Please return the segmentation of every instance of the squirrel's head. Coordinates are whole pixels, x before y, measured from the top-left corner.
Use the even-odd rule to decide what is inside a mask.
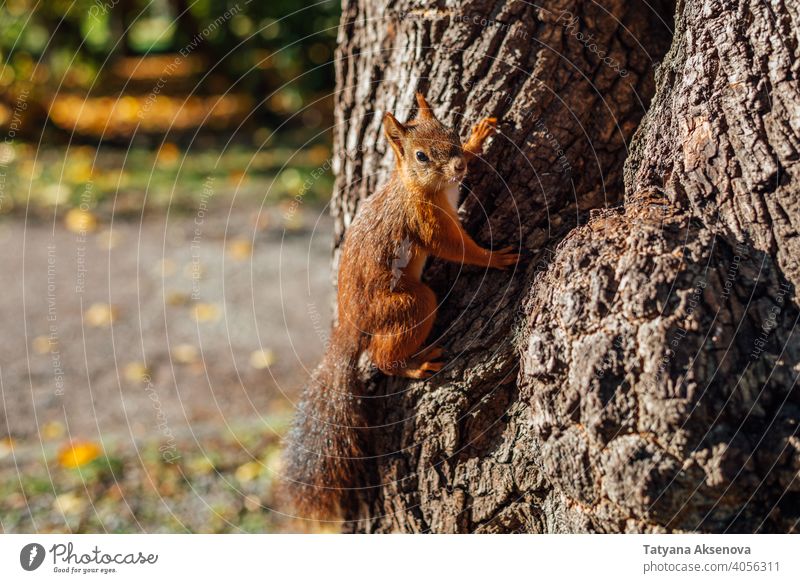
[[[449,183],[458,183],[463,179],[467,166],[458,136],[455,132],[437,120],[422,94],[417,93],[416,97],[419,108],[416,117],[404,125],[388,112],[384,117],[383,124],[385,134],[395,153],[398,170],[405,182],[409,182],[429,192],[439,191]]]

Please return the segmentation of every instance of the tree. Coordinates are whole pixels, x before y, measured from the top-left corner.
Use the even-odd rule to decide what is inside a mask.
[[[433,261],[424,273],[441,301],[434,335],[452,357],[444,373],[418,383],[375,375],[369,384],[370,482],[348,512],[346,530],[374,532],[794,531],[800,518],[799,398],[795,383],[800,366],[795,289],[800,278],[798,183],[798,15],[790,3],[707,0],[680,3],[564,0],[542,6],[521,1],[468,0],[458,9],[422,6],[410,0],[348,0],[344,6],[338,49],[335,147],[337,178],[333,209],[338,243],[359,205],[391,171],[391,153],[380,133],[381,113],[410,114],[415,89],[424,92],[439,118],[466,132],[483,115],[500,117],[500,130],[466,184],[461,213],[466,227],[484,247],[519,243],[531,255],[514,273],[491,272]]]

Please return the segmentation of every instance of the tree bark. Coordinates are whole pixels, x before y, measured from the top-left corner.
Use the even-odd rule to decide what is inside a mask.
[[[800,367],[795,290],[800,275],[798,244],[798,14],[793,3],[704,1],[671,3],[564,0],[542,6],[514,0],[466,1],[457,8],[425,7],[410,0],[348,0],[344,5],[337,63],[334,213],[338,243],[361,202],[386,179],[394,162],[379,129],[382,113],[391,111],[401,118],[410,114],[415,89],[424,92],[439,118],[466,133],[481,116],[498,116],[500,131],[469,175],[460,212],[466,228],[486,247],[520,244],[531,256],[513,272],[488,271],[432,261],[424,273],[441,302],[432,340],[444,345],[452,357],[443,373],[419,383],[375,376],[368,385],[372,482],[362,491],[360,507],[349,509],[346,530],[373,532],[536,532],[793,531],[800,519],[799,401],[794,385]]]

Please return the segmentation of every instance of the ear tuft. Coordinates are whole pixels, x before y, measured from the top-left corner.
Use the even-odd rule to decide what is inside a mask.
[[[435,118],[432,111],[424,96],[419,92],[415,93],[416,99],[418,106],[418,112],[417,117],[421,119],[428,119]]]

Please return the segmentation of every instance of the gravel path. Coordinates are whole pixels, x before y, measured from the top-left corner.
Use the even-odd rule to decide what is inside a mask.
[[[321,209],[236,210],[229,216],[228,208],[187,216],[147,217],[141,222],[101,221],[88,235],[65,227],[65,222],[25,224],[23,220],[7,218],[0,222],[0,241],[5,252],[0,257],[4,299],[0,306],[0,377],[2,392],[0,433],[21,442],[39,442],[43,426],[64,426],[64,439],[108,440],[113,436],[169,442],[171,436],[188,434],[198,425],[224,428],[229,421],[291,415],[293,399],[322,351],[330,314],[330,221]]]

